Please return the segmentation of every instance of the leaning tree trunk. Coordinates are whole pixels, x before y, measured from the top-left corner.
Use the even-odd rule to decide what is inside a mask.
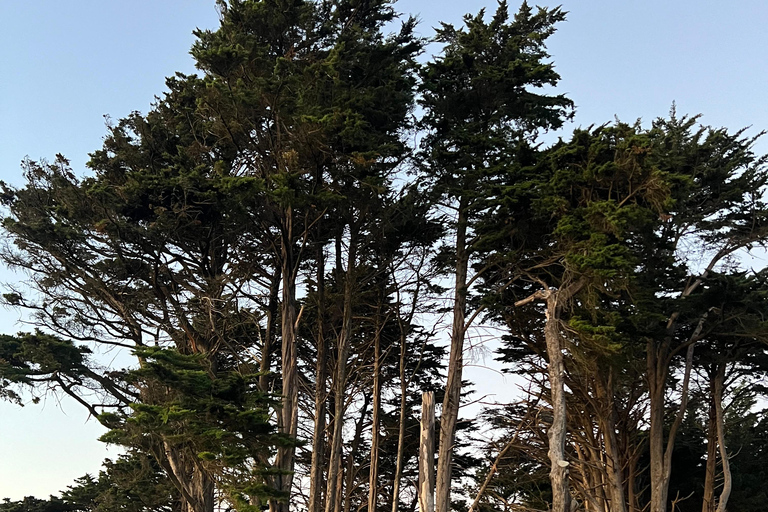
[[[676,312],[671,316],[667,326],[668,337],[657,347],[655,342],[650,339],[647,345],[647,376],[649,391],[650,412],[649,417],[650,422],[649,447],[651,478],[651,495],[650,512],[666,512],[675,438],[685,416],[689,399],[688,391],[693,364],[694,349],[710,312],[706,311],[700,318],[696,327],[686,343],[674,350],[670,350],[672,336],[678,316]],[[664,441],[664,419],[666,382],[672,357],[677,351],[687,346],[683,379],[680,394],[680,402],[673,422],[669,429],[666,445]]]

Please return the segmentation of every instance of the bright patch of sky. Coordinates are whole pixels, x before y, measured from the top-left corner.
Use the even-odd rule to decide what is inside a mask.
[[[19,164],[24,157],[53,159],[58,152],[70,159],[76,173],[83,173],[89,152],[99,148],[105,132],[103,115],[118,119],[135,110],[146,112],[155,96],[164,91],[164,78],[176,72],[194,73],[194,65],[188,51],[194,39],[191,33],[194,28],[216,28],[218,17],[213,0],[135,0],[127,2],[37,0],[32,2],[0,2],[0,179],[19,186],[23,183]],[[577,102],[577,117],[565,130],[613,121],[615,116],[629,123],[641,117],[646,123],[668,113],[674,100],[679,114],[704,114],[703,123],[735,129],[751,126],[750,134],[768,127],[768,31],[768,4],[761,0],[736,0],[729,2],[706,0],[562,0],[568,17],[547,45],[562,79],[559,89]],[[95,440],[103,430],[74,403],[49,398],[44,407],[31,404],[23,408],[0,403],[0,497],[45,496],[56,493],[87,472],[96,473],[104,456],[117,456]],[[491,15],[497,4],[483,0],[403,0],[395,6],[399,12],[417,14],[422,21],[421,34],[428,37],[441,20],[460,26],[462,15],[486,7]],[[479,366],[468,374],[483,387],[495,389],[512,388],[513,382]],[[0,332],[11,333],[21,329],[14,311],[0,315]],[[5,271],[0,279],[13,282],[20,277]],[[757,149],[768,153],[768,142],[760,141]]]

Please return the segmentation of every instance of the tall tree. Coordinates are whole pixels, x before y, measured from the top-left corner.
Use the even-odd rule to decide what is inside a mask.
[[[653,225],[669,202],[669,184],[667,178],[649,163],[650,138],[638,133],[638,127],[620,124],[588,130],[576,130],[571,141],[559,143],[529,165],[511,169],[506,178],[497,180],[500,191],[495,208],[488,211],[480,230],[485,240],[483,264],[489,269],[483,277],[495,312],[514,330],[516,341],[529,340],[529,347],[546,359],[552,420],[548,427],[548,445],[553,510],[566,512],[570,495],[568,477],[570,462],[566,450],[567,428],[566,369],[577,372],[572,361],[591,359],[601,362],[600,367],[610,368],[612,354],[621,348],[614,336],[617,318],[614,305],[623,294],[631,293],[634,270],[640,260],[637,253],[638,242]],[[615,465],[618,459],[616,433],[614,424],[611,431],[604,431],[608,465],[605,486],[611,496],[612,510],[624,510],[623,479]],[[607,385],[613,386],[612,380],[602,381],[606,373],[592,381],[607,401]],[[537,328],[543,329],[543,335],[535,336],[515,330]]]
[[[572,109],[573,103],[562,95],[552,96],[534,91],[538,88],[556,85],[560,78],[546,53],[545,41],[554,32],[554,24],[565,18],[561,9],[539,9],[535,12],[525,2],[512,20],[506,2],[501,2],[490,22],[486,22],[484,11],[465,18],[465,28],[457,29],[445,23],[439,28],[436,40],[444,44],[441,54],[423,67],[421,103],[425,110],[423,125],[427,132],[422,145],[426,169],[437,204],[450,213],[451,243],[445,249],[454,282],[453,319],[446,391],[440,421],[439,450],[436,477],[436,511],[443,512],[450,510],[451,470],[461,391],[464,343],[467,331],[479,312],[468,310],[470,288],[476,277],[469,272],[477,240],[473,228],[477,216],[486,208],[489,189],[486,185],[489,176],[514,163],[522,141],[536,137],[537,131],[559,127]]]

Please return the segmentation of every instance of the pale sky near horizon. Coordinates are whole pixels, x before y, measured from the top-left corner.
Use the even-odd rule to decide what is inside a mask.
[[[14,2],[7,0],[0,4],[0,179],[21,186],[20,162],[24,157],[53,159],[57,152],[71,159],[75,172],[83,174],[88,152],[98,149],[105,133],[103,115],[118,119],[135,110],[146,112],[154,97],[164,91],[164,78],[177,71],[192,73],[195,65],[188,53],[194,28],[216,28],[218,19],[213,0],[53,1]],[[734,130],[750,126],[749,134],[768,128],[768,4],[763,0],[561,0],[569,20],[561,24],[548,46],[563,81],[558,90],[569,95],[577,104],[576,121],[566,127],[565,134],[577,126],[606,123],[617,117],[629,123],[640,117],[646,122],[667,114],[674,100],[679,114],[703,114],[703,123]],[[57,493],[86,472],[97,473],[102,458],[118,454],[95,440],[103,430],[75,404],[50,397],[43,406],[30,404],[23,408],[0,402],[0,498],[43,497]],[[460,26],[462,14],[475,12],[485,6],[492,13],[497,5],[492,0],[404,0],[396,4],[397,11],[420,15],[422,35],[429,36],[440,19]],[[16,313],[0,311],[0,332],[11,333],[21,330]],[[471,378],[498,386],[512,385],[493,373],[475,369]],[[0,280],[13,281],[19,277],[0,270]],[[757,148],[768,153],[768,142],[760,141]],[[518,2],[510,0],[511,10],[515,11]]]

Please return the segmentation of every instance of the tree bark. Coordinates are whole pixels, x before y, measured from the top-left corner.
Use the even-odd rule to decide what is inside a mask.
[[[606,381],[602,380],[602,376],[598,375],[596,379],[596,388],[598,401],[607,407],[607,412],[598,418],[602,432],[605,454],[605,462],[610,500],[610,512],[626,512],[627,509],[624,490],[622,465],[616,433],[617,417],[615,398],[615,392],[613,380],[613,369],[609,369]]]
[[[446,390],[442,407],[436,481],[436,498],[435,503],[437,512],[450,512],[452,459],[456,426],[459,413],[463,364],[463,348],[466,330],[465,325],[468,263],[469,253],[466,246],[467,226],[467,199],[461,198],[458,212],[456,242],[456,260],[453,319]]]
[[[434,487],[435,483],[434,452],[435,410],[434,392],[429,391],[422,393],[422,411],[420,441],[419,462],[419,478],[418,487],[420,512],[435,512],[435,504]]]
[[[262,345],[260,366],[259,387],[262,392],[269,392],[273,378],[269,375],[272,361],[272,343],[275,336],[275,323],[277,319],[279,300],[278,298],[282,274],[282,269],[277,267],[275,275],[272,278],[270,285],[269,299],[267,310],[267,322]]]
[[[325,455],[326,407],[327,393],[326,389],[327,373],[327,342],[324,331],[325,313],[325,260],[324,249],[322,245],[318,248],[317,263],[317,332],[316,336],[317,350],[315,390],[315,420],[313,436],[310,472],[310,491],[308,503],[308,512],[321,512],[323,508],[322,503],[323,481],[323,474]]]
[[[400,356],[399,367],[400,389],[400,401],[398,431],[398,439],[395,472],[393,484],[392,499],[392,512],[398,512],[399,506],[400,484],[403,469],[405,445],[405,428],[407,400],[406,364],[407,348],[406,342],[407,338],[404,327],[402,324],[402,319],[399,319],[400,329]]]
[[[718,504],[716,512],[726,512],[727,503],[732,489],[732,478],[725,440],[725,434],[724,415],[722,403],[726,367],[726,363],[720,363],[715,379],[715,389],[714,393],[715,397],[715,405],[717,429],[717,437],[720,454],[721,465],[723,474],[723,487],[719,497]]]
[[[560,332],[560,318],[561,304],[559,303],[560,293],[552,290],[547,296],[546,305],[546,313],[545,338],[549,362],[548,369],[551,392],[551,401],[553,417],[552,424],[547,433],[549,444],[548,455],[551,463],[550,476],[553,496],[552,501],[552,512],[570,512],[570,497],[568,481],[568,464],[565,452],[566,428],[566,406],[564,384],[564,367],[563,350]]]
[[[666,379],[668,375],[671,358],[670,346],[677,315],[673,314],[668,323],[668,336],[658,349],[653,341],[649,340],[647,347],[648,378],[650,406],[650,430],[649,437],[651,480],[651,503],[650,512],[666,512],[671,471],[672,457],[676,435],[685,415],[689,398],[688,390],[693,363],[694,348],[709,314],[708,310],[701,317],[689,339],[683,347],[687,346],[683,380],[681,390],[680,404],[668,434],[666,447],[664,441],[664,418]]]
[[[285,212],[281,249],[282,279],[282,320],[281,324],[282,350],[281,372],[282,376],[282,408],[278,423],[278,431],[292,439],[296,439],[298,419],[298,384],[296,342],[297,315],[296,306],[295,264],[293,246],[293,225],[292,210],[289,206]],[[295,457],[295,445],[278,447],[276,466],[280,472],[277,476],[278,489],[286,498],[274,505],[279,512],[288,512],[290,496],[292,486]]]
[[[350,225],[350,236],[346,272],[344,284],[344,297],[342,327],[338,341],[336,370],[334,380],[334,416],[330,458],[328,472],[325,512],[338,512],[342,504],[338,502],[341,497],[335,488],[342,482],[342,436],[344,423],[345,401],[345,394],[347,375],[347,363],[352,333],[352,310],[354,269],[356,260],[356,234],[354,228]]]
[[[716,371],[709,367],[709,397],[708,418],[707,441],[707,458],[705,472],[705,478],[702,508],[702,512],[715,512],[716,508],[715,495],[718,441],[717,430],[717,418],[715,402],[716,401],[715,390]]]
[[[381,322],[380,313],[378,310],[376,314],[374,341],[373,393],[372,402],[371,450],[369,474],[369,485],[368,508],[368,512],[376,512],[377,508],[378,486],[379,439],[381,398],[381,328]]]
[[[167,442],[163,442],[163,457],[157,460],[167,460],[167,469],[172,481],[181,494],[182,500],[182,512],[214,512],[214,484],[212,479],[200,466],[199,462],[193,459],[195,453],[189,453],[186,449],[176,446],[172,446]]]

